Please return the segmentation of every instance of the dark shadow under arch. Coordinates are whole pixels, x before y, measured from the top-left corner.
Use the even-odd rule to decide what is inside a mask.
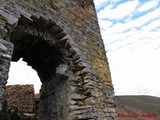
[[[24,61],[26,61],[27,62],[29,66],[33,66],[31,67],[36,70],[40,78],[42,83],[50,80],[52,76],[55,76],[56,72],[56,68],[61,64],[63,64],[63,56],[61,52],[57,46],[56,45],[52,45],[52,46],[46,41],[42,39],[34,38],[36,37],[31,35],[23,36],[19,37],[21,38],[12,39],[12,36],[15,36],[16,34],[20,34],[15,31],[15,33],[12,33],[11,37],[11,41],[14,45],[14,49],[13,54],[12,61],[17,61],[22,57]]]
[[[62,98],[58,98],[58,94],[66,93],[61,91],[61,89],[65,89],[64,86],[68,83],[66,83],[68,78],[71,73],[71,71],[68,64],[69,63],[68,58],[68,49],[66,49],[64,45],[66,40],[62,41],[59,40],[66,35],[62,31],[58,26],[53,25],[51,26],[56,28],[51,28],[50,31],[52,30],[52,35],[49,31],[45,30],[41,30],[37,28],[34,24],[26,25],[28,24],[22,24],[20,21],[19,24],[14,28],[10,34],[10,42],[14,43],[14,48],[12,57],[12,61],[17,61],[21,58],[23,58],[23,61],[27,62],[27,64],[37,71],[39,77],[42,83],[42,87],[40,91],[40,101],[39,106],[40,104],[39,115],[39,119],[51,119],[51,117],[54,119],[60,119],[65,116],[63,116],[63,112],[61,113],[58,112],[60,108],[63,111],[67,111],[69,110],[65,109],[63,104],[60,105],[56,103]],[[61,100],[63,101],[62,103],[66,101]],[[54,114],[52,113],[55,112]]]

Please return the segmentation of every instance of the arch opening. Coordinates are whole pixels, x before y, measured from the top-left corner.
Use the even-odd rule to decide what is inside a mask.
[[[46,41],[42,38],[38,36],[30,35],[20,35],[23,33],[16,33],[19,31],[13,31],[11,35],[11,41],[14,45],[14,49],[12,59],[12,61],[17,61],[22,57],[25,62],[35,70],[36,70],[39,76],[42,83],[48,81],[54,76],[56,76],[56,68],[61,64],[63,64],[63,56],[61,52],[55,44],[52,45],[52,46]],[[15,35],[18,34],[18,37]]]
[[[64,108],[64,104],[60,105],[56,103],[63,98],[60,97],[62,96],[57,96],[62,93],[65,96],[64,92],[62,92],[62,87],[65,91],[65,88],[66,82],[70,73],[67,60],[66,55],[64,52],[65,50],[55,43],[58,39],[59,38],[51,37],[53,39],[49,40],[50,39],[43,37],[45,36],[41,35],[46,33],[38,33],[41,31],[37,31],[39,32],[35,34],[32,34],[30,30],[28,31],[27,32],[25,28],[24,30],[24,26],[19,25],[11,32],[10,37],[10,42],[14,43],[14,48],[12,56],[12,62],[16,62],[22,58],[22,60],[26,62],[28,66],[31,66],[37,73],[42,83],[40,93],[39,103],[38,118],[39,120],[50,119],[60,119],[63,117],[63,113],[59,113],[59,109],[65,110]],[[33,27],[29,29],[37,29]],[[65,100],[64,101],[62,99],[62,104]]]
[[[34,91],[36,94],[40,94],[39,93],[41,86],[42,82],[41,84],[40,79],[35,70],[30,67],[32,66],[28,66],[27,63],[22,60],[22,58],[19,58],[21,59],[16,62],[11,62],[9,73],[9,77],[7,81],[7,85],[34,85]]]

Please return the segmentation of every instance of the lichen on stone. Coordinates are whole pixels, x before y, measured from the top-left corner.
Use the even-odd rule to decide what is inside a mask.
[[[110,73],[108,64],[104,63],[101,63],[103,62],[99,60],[101,59],[95,58],[93,61],[93,66],[100,77],[101,79],[109,83],[112,83]]]
[[[49,3],[52,9],[56,11],[59,11],[60,9],[57,5],[53,0],[49,0]]]

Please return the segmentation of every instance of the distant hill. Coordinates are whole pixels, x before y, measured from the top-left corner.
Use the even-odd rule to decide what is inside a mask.
[[[159,97],[147,96],[116,96],[117,106],[117,115],[119,119],[120,120],[160,120],[160,99]]]

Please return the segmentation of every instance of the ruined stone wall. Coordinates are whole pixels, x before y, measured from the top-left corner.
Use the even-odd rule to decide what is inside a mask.
[[[12,85],[6,86],[5,90],[4,101],[4,107],[3,111],[0,112],[1,120],[37,120],[37,117],[39,105],[38,103],[39,99],[39,94],[34,94],[34,86],[32,85],[26,84],[28,85],[22,85],[16,84],[18,85]]]
[[[14,43],[14,49],[7,47],[7,49],[11,49],[11,54],[13,50],[12,60],[17,61],[20,57],[35,69],[38,73],[42,82],[40,105],[40,111],[41,115],[39,117],[40,120],[63,120],[79,120],[83,119],[102,120],[111,120],[115,118],[115,105],[114,92],[111,80],[107,58],[105,52],[103,42],[101,37],[94,5],[92,0],[1,0],[0,9],[0,38],[8,44]],[[9,58],[6,65],[0,62],[0,66],[6,66],[8,69],[10,60]],[[3,82],[7,80],[7,69],[2,80]],[[3,92],[1,92],[1,101],[3,101]]]
[[[10,86],[6,86],[5,93],[5,101],[7,105],[8,108],[6,109],[17,109],[22,112],[25,113],[34,113],[35,109],[33,108],[35,107],[34,103],[35,105],[34,100],[34,86],[32,85],[8,85]]]
[[[7,83],[8,75],[10,61],[12,56],[13,44],[9,43],[5,41],[0,38],[0,101],[1,99],[0,106],[0,110],[2,110],[3,102],[4,104],[3,97],[5,85]],[[0,32],[0,34],[3,34],[3,32]]]

